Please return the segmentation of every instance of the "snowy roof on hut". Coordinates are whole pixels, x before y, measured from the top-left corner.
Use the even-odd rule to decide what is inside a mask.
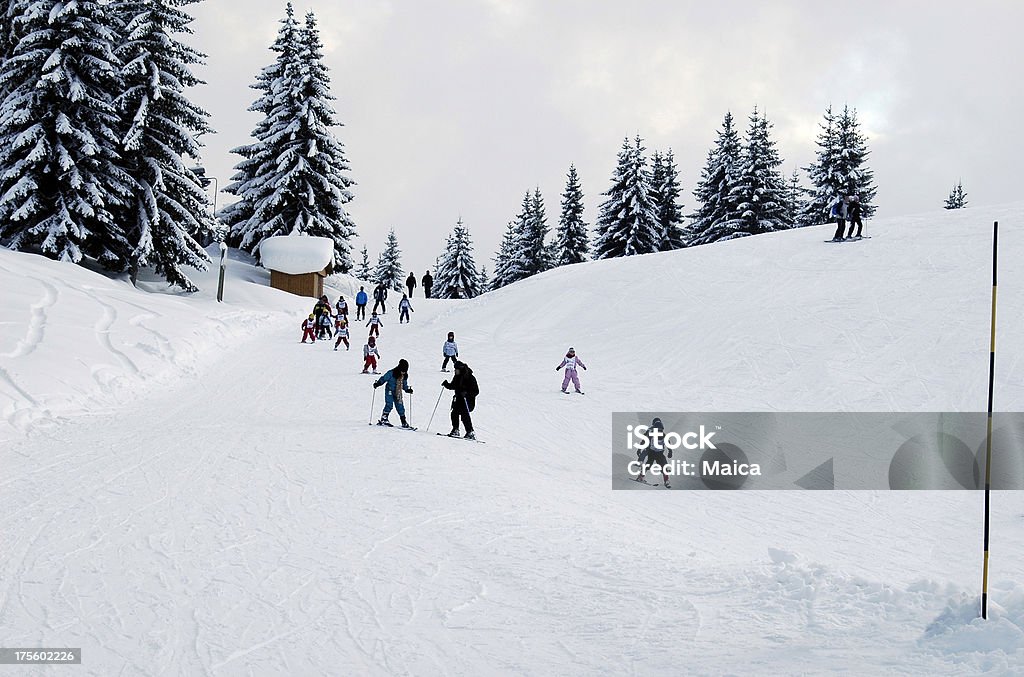
[[[295,275],[322,271],[332,262],[334,251],[333,242],[330,238],[310,236],[275,236],[264,239],[260,245],[260,257],[262,265],[268,269],[288,274]]]

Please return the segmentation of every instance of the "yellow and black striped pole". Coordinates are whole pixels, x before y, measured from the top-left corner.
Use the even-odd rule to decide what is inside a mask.
[[[996,316],[998,222],[994,222],[993,243],[992,297],[991,316],[988,403],[984,503],[984,536],[983,573],[981,611],[982,619],[987,619],[988,603],[988,582],[990,531],[990,504],[991,482],[993,400],[994,379]]]

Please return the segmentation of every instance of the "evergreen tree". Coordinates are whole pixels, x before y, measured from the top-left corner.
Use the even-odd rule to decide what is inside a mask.
[[[682,206],[678,201],[681,191],[673,152],[670,148],[665,154],[657,153],[652,154],[652,165],[651,174],[652,194],[658,217],[659,251],[669,251],[685,247],[685,236],[682,226],[683,221]]]
[[[515,224],[516,234],[510,274],[512,281],[523,279],[544,271],[551,267],[550,250],[544,242],[549,230],[547,223],[544,202],[538,186],[532,195],[528,190],[524,196],[520,212],[516,218]]]
[[[600,207],[596,227],[597,233],[595,252],[597,258],[611,258],[656,252],[659,248],[659,233],[658,214],[650,196],[651,191],[641,137],[637,136],[633,146],[626,138],[619,153],[617,166],[612,178],[612,187],[603,194],[608,198]]]
[[[837,135],[839,146],[839,163],[837,169],[840,175],[845,177],[846,195],[859,195],[863,219],[874,215],[877,207],[873,202],[878,189],[874,185],[873,172],[865,164],[869,152],[866,138],[860,130],[860,125],[854,109],[845,106],[837,122]]]
[[[403,268],[400,259],[401,253],[396,235],[392,227],[387,237],[384,249],[379,256],[374,278],[377,283],[382,283],[386,286],[396,291],[402,291],[404,282]]]
[[[121,166],[118,154],[119,120],[113,103],[120,90],[120,66],[113,52],[113,38],[106,3],[89,0],[14,0],[6,5],[13,37],[18,37],[9,58],[0,63],[0,92],[5,93],[0,113],[0,242],[15,250],[36,250],[51,258],[79,262],[85,256],[95,257],[108,269],[124,270],[131,247],[112,213],[133,193],[134,182]]]
[[[435,270],[433,295],[437,298],[455,299],[476,297],[484,290],[472,254],[472,244],[469,232],[460,218],[447,240],[445,251],[439,258]]]
[[[170,283],[191,291],[196,288],[184,271],[183,266],[205,269],[210,259],[196,238],[207,238],[214,230],[206,193],[198,177],[185,164],[183,156],[198,158],[201,154],[197,136],[211,131],[207,123],[208,114],[185,98],[184,89],[202,83],[190,72],[190,66],[202,63],[203,55],[171,36],[190,32],[191,17],[179,8],[200,0],[126,0],[114,4],[113,9],[125,33],[115,53],[125,65],[122,71],[124,91],[116,102],[126,128],[121,161],[137,182],[130,201],[118,213],[118,220],[125,229],[133,249],[129,256],[129,267],[135,280],[140,266],[151,265]]]
[[[693,221],[687,233],[688,247],[713,242],[729,234],[723,226],[734,219],[738,212],[732,197],[732,191],[736,184],[741,160],[742,149],[739,135],[734,126],[731,112],[727,112],[713,148],[709,151],[707,161],[693,193],[699,205],[696,212],[690,216]]]
[[[488,289],[489,289],[489,277],[486,265],[483,265],[479,273],[479,284],[481,292],[482,293]]]
[[[287,205],[289,210],[281,217],[283,223],[293,223],[293,231],[334,240],[334,269],[348,273],[352,267],[350,239],[355,235],[355,225],[343,206],[354,199],[349,189],[355,182],[346,175],[350,168],[342,145],[331,131],[332,127],[342,126],[329,102],[336,98],[330,93],[330,78],[323,60],[323,49],[314,13],[306,14],[305,26],[300,35],[299,67],[293,86],[293,95],[299,103],[298,117],[291,122],[293,131],[279,159],[279,170],[285,162],[289,167],[283,171],[280,180],[284,185],[278,191],[290,191],[291,201],[281,201],[281,207]]]
[[[509,254],[507,269],[507,283],[514,282],[528,277],[532,274],[531,255],[533,244],[531,240],[531,227],[533,222],[532,213],[532,200],[528,190],[524,195],[520,210],[513,223],[514,227],[514,239]]]
[[[553,264],[559,266],[568,265],[585,261],[589,258],[590,245],[587,225],[583,219],[584,208],[583,201],[584,196],[575,166],[571,164],[567,176],[565,191],[562,193],[561,210],[554,246]]]
[[[349,169],[342,147],[330,130],[338,124],[330,107],[329,78],[323,62],[322,48],[314,15],[308,13],[304,28],[296,28],[290,5],[275,47],[279,54],[279,61],[263,73],[255,86],[258,90],[269,79],[269,90],[252,108],[266,111],[266,120],[254,133],[256,143],[235,151],[247,159],[239,164],[235,182],[225,190],[242,196],[241,205],[224,212],[225,219],[230,220],[243,248],[253,250],[263,238],[277,234],[303,234],[331,238],[334,242],[334,267],[341,272],[349,272],[352,266],[349,241],[356,231],[343,206],[353,198],[348,189],[354,183],[344,173]]]
[[[357,267],[355,275],[360,280],[368,282],[372,280],[367,246],[364,245],[361,251],[361,260]]]
[[[547,221],[546,210],[543,198],[538,185],[531,200],[531,213],[530,232],[534,239],[533,246],[529,251],[529,260],[534,274],[546,271],[553,266],[552,250],[546,239],[550,230]]]
[[[806,211],[806,203],[807,189],[803,187],[798,169],[794,169],[787,186],[787,207],[790,218],[790,227],[803,227],[811,224],[807,222],[805,217]]]
[[[716,240],[723,240],[781,230],[789,227],[791,216],[789,212],[787,186],[779,168],[782,162],[770,133],[771,126],[765,115],[758,115],[756,106],[750,117],[741,161],[729,199],[736,207],[736,216],[721,226]]]
[[[866,139],[860,131],[855,111],[845,105],[842,114],[836,116],[830,107],[826,110],[817,143],[816,161],[806,168],[813,186],[811,195],[804,212],[804,220],[811,223],[823,223],[829,221],[831,206],[842,196],[857,194],[860,198],[862,217],[867,218],[874,214],[876,207],[872,202],[877,191],[873,182],[873,172],[864,165],[868,154]]]
[[[965,191],[963,190],[962,181],[958,181],[956,185],[952,190],[945,202],[944,208],[948,210],[951,209],[960,209],[966,207],[968,203],[966,197]]]
[[[251,88],[261,93],[248,110],[263,114],[251,134],[253,142],[230,151],[244,158],[235,167],[236,173],[223,191],[238,196],[237,201],[222,208],[218,215],[228,230],[227,243],[259,256],[258,245],[266,237],[281,234],[262,227],[254,218],[256,205],[267,190],[266,184],[270,181],[277,155],[270,140],[275,134],[272,124],[275,113],[282,104],[281,88],[286,69],[295,67],[300,49],[298,31],[293,5],[289,2],[271,50],[277,54],[275,61],[261,70]]]
[[[489,289],[498,289],[514,282],[513,271],[515,252],[516,229],[513,223],[509,222],[497,253],[494,259],[495,263]]]

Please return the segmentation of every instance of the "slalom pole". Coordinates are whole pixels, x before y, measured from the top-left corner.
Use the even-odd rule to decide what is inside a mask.
[[[374,408],[376,388],[373,388],[373,391],[371,401],[371,408],[369,420],[369,424],[372,425],[373,421],[372,422]]]
[[[433,418],[435,414],[441,398],[444,392],[444,387],[442,387],[438,398],[427,425],[424,432],[429,431],[429,428],[432,423]]]
[[[987,619],[988,613],[988,584],[989,562],[990,528],[990,504],[992,449],[992,427],[995,353],[996,319],[998,222],[994,222],[992,263],[993,261],[992,284],[990,347],[987,420],[985,482],[984,498],[983,575],[981,605],[981,614],[983,619]]]

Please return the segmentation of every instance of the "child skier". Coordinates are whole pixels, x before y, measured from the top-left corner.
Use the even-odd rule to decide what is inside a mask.
[[[348,305],[346,301],[343,296],[339,296],[339,298],[336,304],[336,312],[337,316],[343,316],[347,322],[348,310]]]
[[[370,326],[369,336],[379,336],[379,327],[383,325],[375,310],[371,316],[370,320],[368,321],[366,326]]]
[[[316,329],[316,321],[315,316],[312,312],[305,321],[304,320],[301,326],[303,333],[301,342],[306,343],[308,337],[311,343],[315,343],[316,339],[315,331]]]
[[[363,348],[364,358],[364,366],[362,373],[366,374],[372,366],[372,373],[377,374],[377,361],[380,357],[376,344],[375,338],[370,336]]]
[[[398,365],[381,376],[373,385],[375,389],[385,384],[385,405],[380,419],[377,424],[385,426],[392,426],[388,419],[391,409],[395,408],[399,414],[402,428],[410,428],[405,415],[405,409],[402,396],[403,392],[412,394],[413,390],[408,384],[408,362],[404,359],[400,359]]]
[[[447,340],[443,345],[443,349],[442,350],[444,359],[441,371],[446,373],[449,360],[457,361],[458,355],[458,348],[455,339],[454,332],[449,332]]]
[[[656,466],[660,468],[665,488],[669,490],[670,486],[667,473],[665,471],[665,467],[668,463],[666,456],[666,452],[663,441],[664,439],[664,427],[660,418],[654,418],[649,428],[651,431],[658,430],[662,432],[661,438],[662,442],[656,442],[652,439],[650,444],[646,450],[637,450],[638,460],[641,464],[641,472],[637,479],[640,482],[645,482],[644,477],[646,473],[652,466]],[[668,450],[668,456],[671,457],[671,450]]]
[[[329,338],[333,336],[332,327],[332,317],[328,307],[320,316],[318,320],[318,338],[322,339]]]
[[[346,346],[346,351],[348,351],[350,347],[348,338],[349,332],[345,317],[339,314],[336,319],[336,329],[335,333],[336,339],[334,350],[337,351],[339,346],[343,341]]]
[[[414,312],[414,309],[412,309],[411,304],[407,296],[403,294],[403,296],[399,303],[400,315],[400,325],[402,322],[403,317],[407,323],[410,322],[410,311]]]
[[[565,367],[564,377],[561,389],[562,393],[568,393],[567,388],[571,380],[575,388],[576,393],[583,394],[577,372],[577,366],[586,370],[587,368],[580,358],[577,357],[574,348],[570,347],[567,352],[561,363],[555,370],[557,371]]]

